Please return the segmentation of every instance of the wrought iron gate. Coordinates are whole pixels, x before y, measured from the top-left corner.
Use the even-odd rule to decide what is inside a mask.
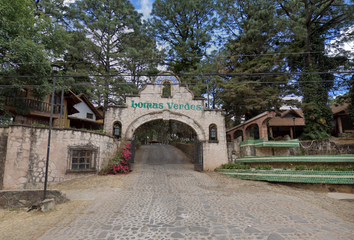
[[[131,147],[130,151],[131,150],[130,165],[130,167],[132,167],[131,163],[132,164],[134,163],[135,151],[135,144],[136,136],[133,136],[133,138],[131,142]]]
[[[203,143],[199,141],[197,137],[195,137],[194,140],[194,170],[197,171],[203,171]]]

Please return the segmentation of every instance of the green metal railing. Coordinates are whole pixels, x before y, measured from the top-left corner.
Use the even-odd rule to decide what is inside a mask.
[[[263,163],[268,162],[266,163],[293,162],[304,162],[325,163],[335,163],[350,162],[354,162],[354,155],[348,154],[345,154],[341,155],[314,155],[292,156],[248,156],[241,158],[236,159],[237,163]]]
[[[274,182],[282,182],[305,183],[316,183],[339,184],[354,184],[354,172],[326,171],[306,171],[284,170],[244,170],[222,169],[217,169],[217,172],[233,177],[240,179],[247,180],[256,180]]]

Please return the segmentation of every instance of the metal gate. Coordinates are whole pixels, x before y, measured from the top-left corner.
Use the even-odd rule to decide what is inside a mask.
[[[203,171],[203,143],[199,141],[197,137],[195,137],[194,140],[194,170],[197,171]]]
[[[131,164],[134,164],[135,150],[135,144],[136,136],[133,136],[133,138],[131,142],[131,147],[130,152],[131,150],[130,164],[130,169],[132,166]]]

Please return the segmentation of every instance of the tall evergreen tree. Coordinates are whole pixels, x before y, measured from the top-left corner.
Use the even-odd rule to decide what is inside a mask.
[[[282,28],[277,15],[275,2],[262,0],[243,0],[241,1],[219,1],[219,11],[224,29],[229,33],[229,37],[225,47],[229,58],[228,63],[223,73],[245,73],[245,75],[224,78],[229,82],[224,85],[224,90],[221,95],[224,102],[223,107],[227,114],[235,116],[239,121],[243,116],[247,120],[267,110],[279,109],[283,102],[281,97],[288,93],[287,76],[276,76],[276,74],[285,70],[286,65],[283,60],[284,56],[278,52],[280,51],[279,39]]]
[[[159,71],[157,68],[159,64],[163,64],[163,60],[164,54],[163,50],[158,50],[157,47],[156,41],[151,34],[151,30],[146,22],[145,22],[140,26],[140,30],[134,32],[130,35],[128,40],[124,51],[119,55],[121,59],[125,69],[132,75],[131,82],[135,85],[136,89],[140,88],[145,82],[151,80],[147,77],[143,77],[139,75],[149,74],[153,75],[158,73]]]
[[[310,0],[299,0],[297,1],[279,1],[280,11],[284,16],[284,20],[287,24],[287,38],[292,40],[289,45],[285,44],[287,51],[294,52],[299,51],[306,52],[303,57],[301,55],[289,57],[289,66],[294,70],[298,70],[308,72],[325,72],[338,69],[339,67],[343,68],[346,62],[346,58],[342,56],[336,57],[325,55],[325,44],[329,43],[328,38],[340,37],[344,29],[352,25],[354,9],[353,1],[341,0],[343,1],[325,0],[312,1]],[[304,75],[299,78],[299,83],[300,89],[303,95],[303,109],[306,121],[305,133],[303,137],[312,139],[328,137],[333,127],[332,124],[333,116],[328,104],[328,92],[333,86],[335,76],[332,74]]]
[[[200,62],[197,66],[196,70],[190,71],[189,74],[196,74],[196,78],[198,82],[198,84],[190,86],[196,96],[203,96],[210,101],[206,102],[208,108],[213,109],[219,108],[222,103],[222,99],[220,98],[220,94],[223,90],[222,86],[225,80],[217,74],[223,73],[226,63],[225,55],[223,51],[214,50],[204,58]],[[204,74],[207,73],[207,75]]]
[[[124,69],[119,56],[124,52],[129,36],[133,32],[138,31],[141,23],[141,15],[136,12],[132,4],[127,0],[108,1],[106,0],[79,0],[69,6],[72,8],[68,15],[74,23],[76,28],[81,31],[87,36],[86,49],[88,53],[88,61],[96,64],[95,74],[102,74],[103,76],[95,79],[91,82],[97,87],[97,94],[96,99],[98,106],[103,103],[104,111],[110,103],[116,103],[124,100],[122,92],[126,89],[119,88],[116,84],[121,83],[125,79],[108,77],[108,75],[123,73]]]
[[[202,57],[206,55],[207,48],[210,47],[213,34],[215,27],[215,5],[213,0],[181,0],[177,1],[171,0],[156,0],[153,5],[151,14],[152,16],[151,22],[152,26],[155,31],[155,35],[160,44],[167,47],[168,51],[169,61],[168,63],[170,70],[176,73],[183,73],[196,69],[197,65]]]
[[[54,22],[46,12],[42,12],[36,11],[36,7],[34,1],[30,0],[16,0],[10,1],[4,0],[0,0],[0,80],[0,84],[13,86],[5,87],[0,89],[0,98],[7,95],[15,96],[17,92],[25,91],[24,85],[42,85],[42,87],[31,88],[33,96],[38,99],[43,99],[51,89],[47,87],[50,79],[42,76],[51,75],[50,59],[60,55],[63,51],[66,44],[67,36],[64,29],[58,24]],[[17,111],[25,114],[29,111],[24,104],[17,106]],[[29,75],[34,77],[28,78],[18,77],[16,76],[24,76]],[[5,78],[2,76],[13,76],[9,78]],[[4,109],[0,105],[0,112]]]

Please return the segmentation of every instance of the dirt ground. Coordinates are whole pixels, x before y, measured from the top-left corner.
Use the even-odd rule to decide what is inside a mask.
[[[328,197],[327,192],[322,189],[314,190],[305,189],[288,186],[276,183],[272,183],[259,181],[254,181],[242,180],[230,177],[214,172],[208,172],[207,174],[215,181],[219,184],[223,186],[223,189],[228,189],[242,193],[251,193],[260,194],[263,192],[267,192],[271,191],[277,193],[295,196],[302,199],[307,202],[319,206],[324,209],[335,214],[339,217],[347,221],[354,222],[354,201],[339,200]]]
[[[62,228],[68,225],[78,217],[85,214],[91,214],[85,210],[94,200],[71,200],[62,204],[56,205],[55,210],[49,212],[43,213],[37,210],[26,212],[26,209],[0,209],[0,238],[5,240],[9,239],[14,240],[31,239],[35,240],[41,236],[47,231],[55,226]],[[315,191],[303,189],[299,189],[283,185],[265,182],[241,180],[229,177],[213,172],[205,172],[211,178],[224,188],[222,190],[228,189],[242,193],[251,193],[260,194],[266,191],[272,191],[278,193],[293,195],[301,198],[337,215],[347,221],[354,222],[354,202],[336,200],[328,197],[326,192]],[[118,175],[116,176],[92,176],[73,180],[49,186],[49,189],[58,189],[68,194],[76,193],[76,196],[83,196],[89,193],[98,193],[111,189],[123,188],[125,175]]]
[[[59,224],[63,227],[67,226],[79,216],[85,214],[91,214],[83,212],[94,200],[78,200],[72,200],[65,203],[56,205],[55,210],[44,213],[38,210],[34,210],[27,212],[27,208],[19,209],[0,209],[0,239],[13,240],[17,239],[22,240],[34,240],[43,235],[46,231]],[[49,185],[48,189],[57,189],[63,192],[70,192],[75,191],[79,195],[86,193],[109,188],[121,188],[123,185],[123,181],[126,175],[111,176],[93,176],[81,178],[53,185]]]
[[[354,137],[342,137],[340,138],[335,138],[333,139],[341,144],[354,144]]]

